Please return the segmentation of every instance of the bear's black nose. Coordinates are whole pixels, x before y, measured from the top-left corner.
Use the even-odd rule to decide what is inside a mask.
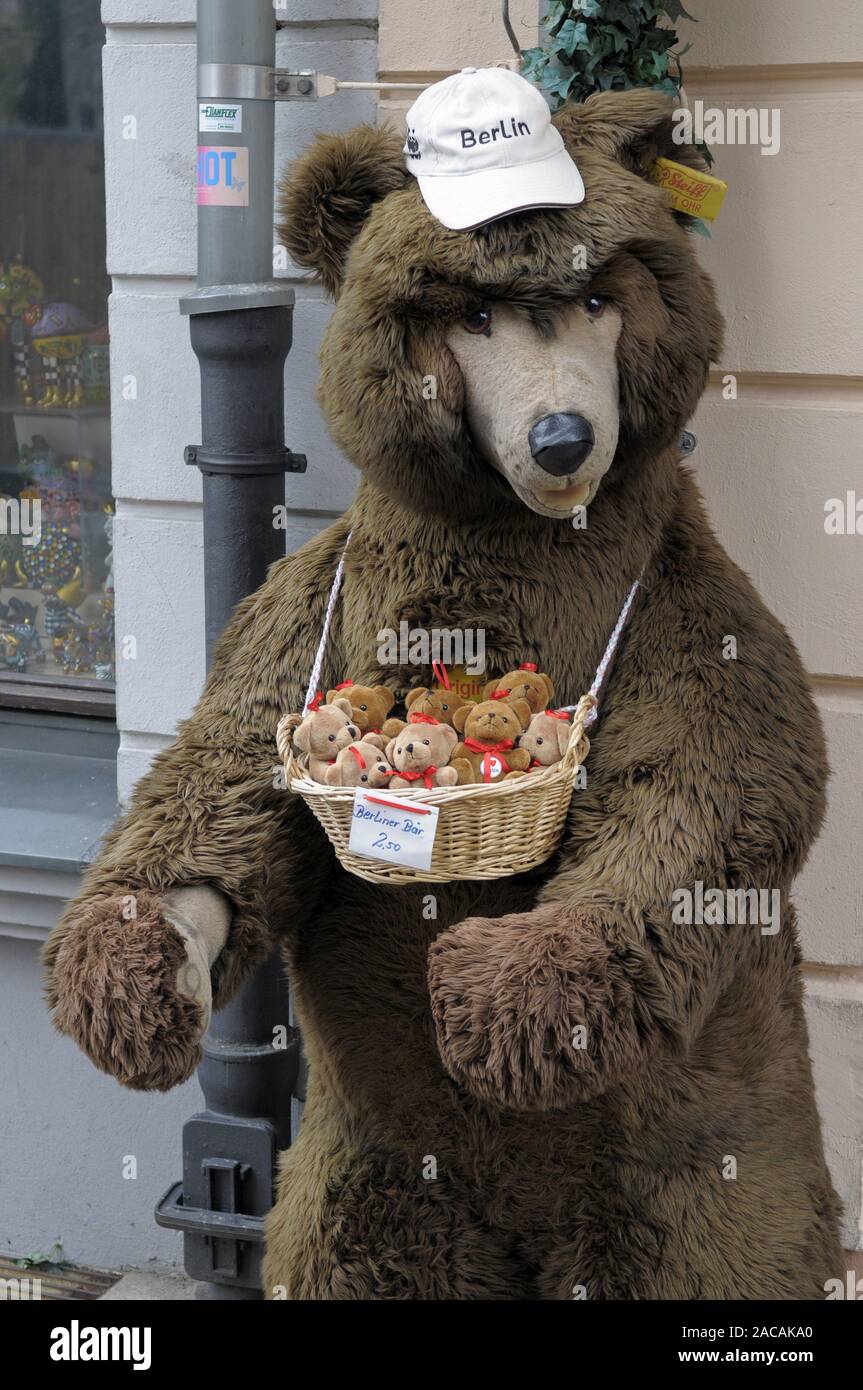
[[[552,475],[558,477],[574,473],[589,455],[595,442],[594,432],[590,422],[580,415],[565,413],[554,413],[541,418],[530,431],[528,437],[530,451],[539,466]]]
[[[413,753],[413,743],[409,743],[406,747],[406,751],[409,753]]]

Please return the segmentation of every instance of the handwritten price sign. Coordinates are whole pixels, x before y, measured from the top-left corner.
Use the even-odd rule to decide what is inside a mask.
[[[430,869],[438,818],[438,808],[400,799],[390,794],[357,789],[354,798],[349,849],[360,855],[422,870]]]

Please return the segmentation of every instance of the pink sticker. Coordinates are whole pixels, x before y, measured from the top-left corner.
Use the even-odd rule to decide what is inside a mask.
[[[249,206],[249,151],[247,147],[229,147],[225,146],[205,147],[199,146],[197,169],[197,204],[209,206]]]

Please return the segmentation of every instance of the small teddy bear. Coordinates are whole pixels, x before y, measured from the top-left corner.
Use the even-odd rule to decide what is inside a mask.
[[[527,751],[531,759],[529,771],[546,768],[552,766],[561,760],[568,745],[571,728],[568,715],[563,711],[548,709],[533,715],[526,731],[517,738],[518,747]]]
[[[351,743],[339,751],[334,764],[326,769],[325,781],[327,785],[348,787],[379,788],[387,786],[392,775],[392,767],[384,752],[385,740],[380,734],[367,734],[361,740]]]
[[[395,696],[389,688],[383,685],[374,686],[356,685],[350,680],[346,680],[327,692],[326,703],[330,704],[341,698],[350,700],[353,721],[359,728],[363,736],[368,733],[382,733],[384,720],[395,703]]]
[[[386,754],[396,771],[389,781],[392,789],[408,789],[420,784],[427,789],[438,786],[455,786],[460,782],[460,770],[467,781],[468,766],[459,767],[450,765],[450,759],[459,739],[453,728],[429,717],[413,725],[408,725],[387,744]]]
[[[467,761],[471,770],[469,781],[488,783],[524,775],[530,765],[530,753],[526,750],[516,746],[516,741],[530,723],[532,711],[527,699],[503,699],[499,697],[477,703],[473,701],[455,713],[455,727],[465,736],[453,752],[453,764]]]
[[[404,701],[408,714],[407,721],[397,718],[389,718],[382,727],[384,736],[395,737],[409,724],[417,722],[416,716],[433,718],[439,722],[452,726],[454,713],[467,702],[453,690],[418,687],[408,691]]]
[[[324,783],[327,769],[334,764],[339,751],[360,737],[360,731],[353,721],[351,704],[348,699],[340,698],[321,706],[317,696],[293,734],[293,747],[299,755],[301,764],[308,769],[310,777],[316,781]]]
[[[536,663],[524,662],[518,669],[509,672],[501,678],[488,682],[483,689],[483,699],[526,699],[533,714],[549,708],[554,695],[554,687],[549,675],[537,671]]]

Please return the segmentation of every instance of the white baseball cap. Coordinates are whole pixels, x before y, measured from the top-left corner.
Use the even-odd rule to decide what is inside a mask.
[[[407,113],[407,135],[404,151],[408,170],[416,176],[423,199],[432,214],[449,229],[469,229],[514,212],[531,208],[574,206],[585,199],[583,180],[557,129],[552,125],[549,107],[540,92],[520,75],[507,69],[467,67],[424,90]]]

